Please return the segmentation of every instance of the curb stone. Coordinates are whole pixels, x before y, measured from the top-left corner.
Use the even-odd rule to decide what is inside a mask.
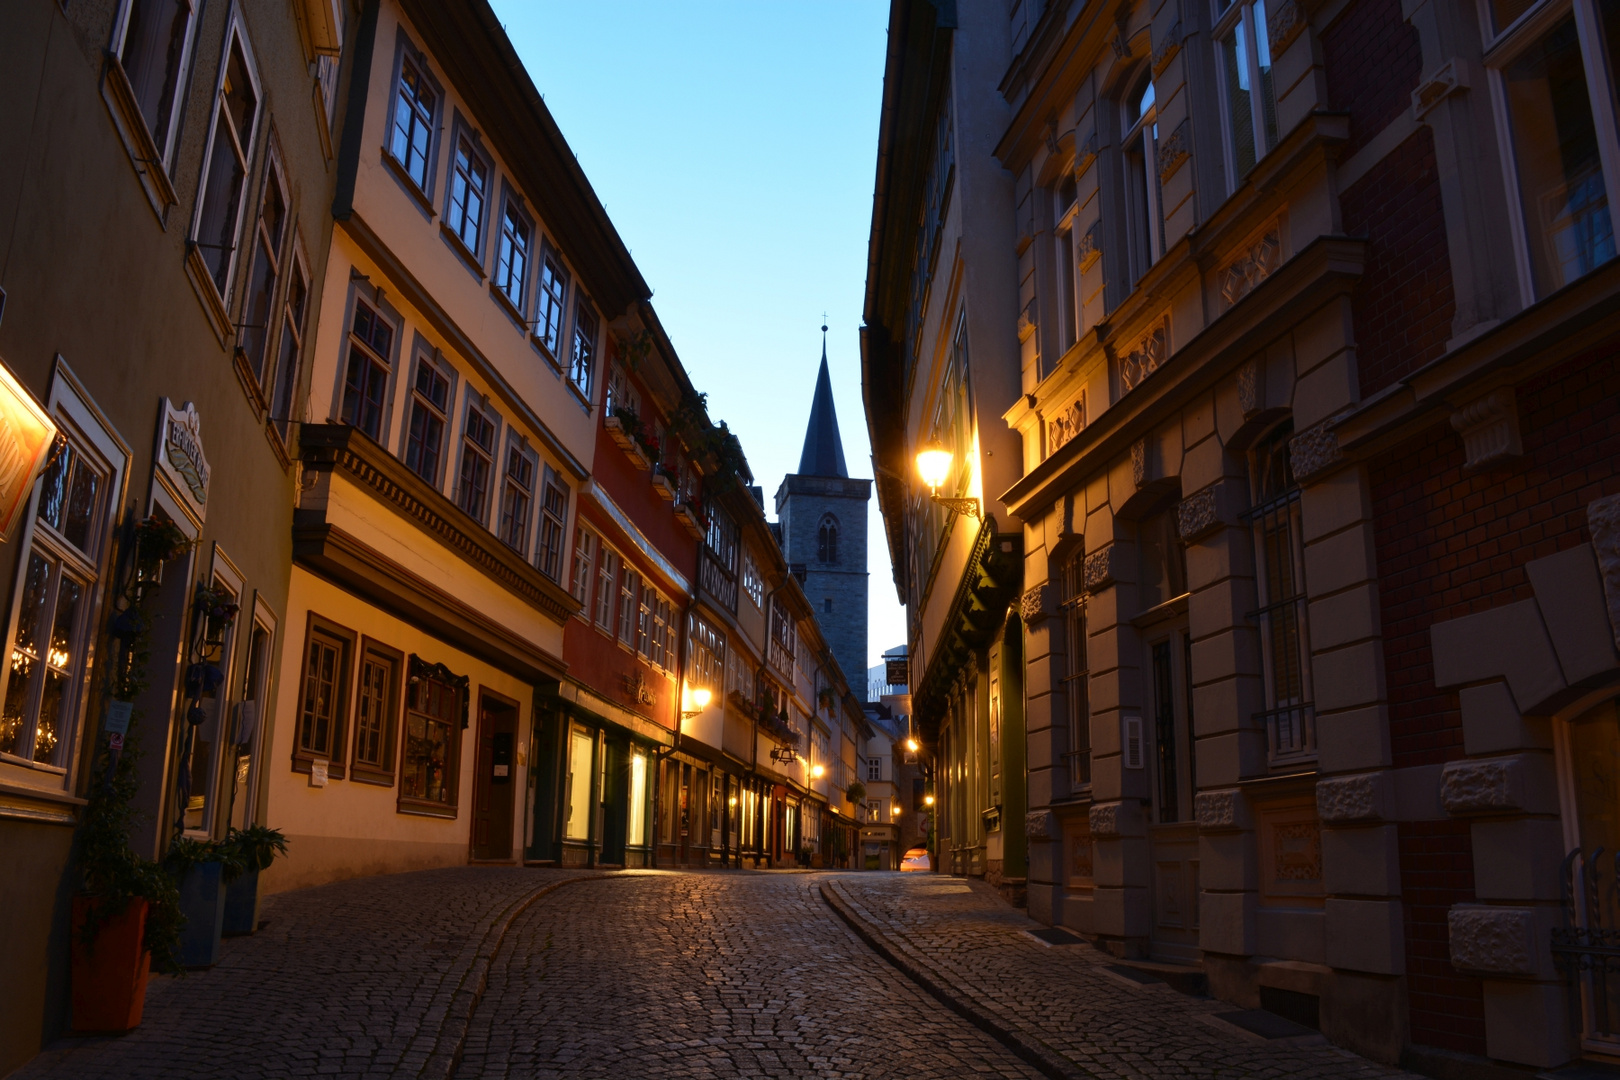
[[[538,901],[561,888],[579,882],[605,879],[613,875],[597,873],[550,882],[511,904],[486,931],[475,952],[473,960],[445,1008],[445,1014],[431,1047],[416,1074],[418,1080],[450,1080],[460,1064],[473,1015],[485,992],[491,964],[513,922]],[[420,1058],[420,1053],[407,1053],[406,1059]]]
[[[1022,1060],[1054,1080],[1097,1080],[1096,1075],[1062,1056],[1046,1045],[1008,1028],[960,996],[953,993],[892,947],[828,881],[818,885],[821,897],[864,943],[891,965],[944,1005],[1005,1046]]]

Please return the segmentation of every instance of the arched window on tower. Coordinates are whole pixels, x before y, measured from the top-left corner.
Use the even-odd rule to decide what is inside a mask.
[[[838,522],[835,516],[828,514],[822,518],[818,533],[818,561],[824,563],[838,563]]]

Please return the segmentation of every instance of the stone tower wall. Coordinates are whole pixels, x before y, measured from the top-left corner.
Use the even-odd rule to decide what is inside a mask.
[[[776,495],[776,509],[781,524],[784,553],[789,563],[804,568],[804,590],[811,603],[824,635],[851,689],[864,700],[868,651],[867,519],[871,480],[788,475]],[[835,515],[839,528],[837,564],[818,561],[819,528],[825,514]],[[832,611],[825,609],[831,599]]]

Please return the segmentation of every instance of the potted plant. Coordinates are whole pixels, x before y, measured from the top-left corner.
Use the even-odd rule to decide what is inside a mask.
[[[240,867],[235,851],[223,844],[181,836],[172,842],[163,864],[176,881],[184,924],[179,935],[176,959],[181,967],[190,969],[211,967],[218,962],[224,923],[225,883],[228,877],[235,877]]]
[[[861,781],[857,780],[851,782],[846,789],[846,798],[849,802],[858,804],[864,801],[866,797],[866,790],[864,785]]]
[[[72,902],[71,965],[72,1027],[77,1032],[125,1032],[141,1024],[147,978],[152,969],[176,971],[175,950],[182,921],[175,882],[158,863],[139,857],[128,842],[137,820],[132,803],[139,786],[139,711],[133,704],[147,686],[151,586],[159,579],[163,565],[185,551],[191,542],[170,522],[152,518],[127,526],[123,547],[129,561],[123,564],[107,632],[115,644],[101,705],[103,721],[93,749],[93,780],[78,826],[76,841],[79,888]]]
[[[244,830],[230,829],[224,844],[232,849],[232,865],[237,868],[236,874],[226,882],[222,935],[227,937],[252,934],[258,927],[259,897],[258,885],[260,872],[270,866],[276,856],[286,854],[286,841],[281,831],[255,824]]]

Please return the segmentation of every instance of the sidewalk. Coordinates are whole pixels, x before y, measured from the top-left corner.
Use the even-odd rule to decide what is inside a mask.
[[[1004,902],[984,883],[930,874],[867,874],[830,877],[819,886],[823,895],[864,939],[946,1004],[1001,1040],[1049,1076],[1083,1078],[1299,1078],[1303,1080],[1420,1079],[1330,1045],[1320,1034],[1212,999],[1185,996],[1162,982],[1150,981],[1088,944],[1046,945],[1026,932],[1047,929]]]

